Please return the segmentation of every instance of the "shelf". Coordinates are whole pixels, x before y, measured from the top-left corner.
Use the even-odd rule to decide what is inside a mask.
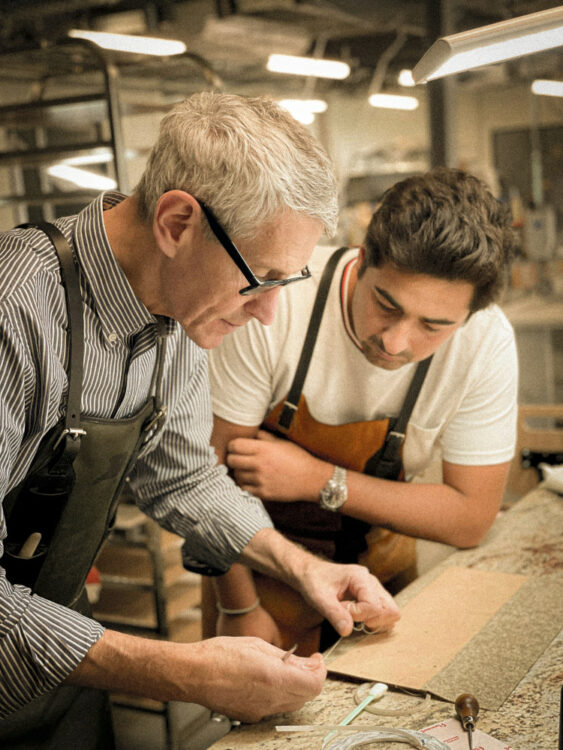
[[[99,554],[95,564],[101,579],[100,599],[93,605],[93,616],[104,624],[126,632],[143,631],[143,635],[177,641],[190,642],[201,639],[201,576],[185,569],[182,564],[182,538],[165,530],[139,510],[127,495],[127,488],[118,509],[114,530]]]
[[[104,547],[96,562],[103,584],[114,585],[129,585],[150,586],[154,585],[154,575],[153,564],[150,551],[143,545],[128,546],[126,543],[117,545],[110,543]],[[187,585],[199,585],[199,576],[186,570],[181,563],[178,545],[171,545],[167,548],[162,547],[163,574],[163,581],[165,588],[178,582]]]
[[[0,205],[5,205],[9,204],[14,205],[22,204],[35,205],[42,205],[48,202],[54,205],[60,205],[82,203],[86,203],[90,201],[100,193],[96,189],[86,190],[72,190],[68,192],[60,193],[28,193],[25,195],[12,195],[0,196]]]
[[[20,128],[30,128],[49,125],[53,122],[53,114],[57,115],[56,110],[62,108],[66,109],[79,107],[83,109],[86,104],[89,116],[97,120],[104,117],[107,106],[106,99],[103,93],[97,93],[47,99],[43,99],[4,106],[0,106],[0,126],[14,126]],[[68,116],[67,112],[61,114]]]
[[[94,149],[101,148],[111,148],[113,143],[109,140],[99,141],[85,142],[40,148],[20,149],[7,152],[0,152],[0,166],[26,165],[56,161],[61,160],[71,155],[75,156],[88,153]]]
[[[0,197],[0,206],[13,209],[13,224],[42,220],[52,221],[65,213],[63,206],[73,203],[73,211],[88,203],[100,191],[71,188],[67,193],[64,189],[67,183],[49,173],[46,166],[78,156],[98,157],[100,148],[110,153],[107,168],[94,167],[94,171],[115,179],[119,191],[128,193],[127,169],[122,129],[117,70],[97,45],[81,40],[64,40],[52,45],[0,53],[0,68],[11,73],[5,85],[4,99],[7,103],[0,107],[0,159],[1,179],[6,195]]]
[[[93,613],[95,618],[103,622],[150,630],[157,630],[159,626],[153,591],[136,588],[132,588],[105,586],[102,579],[102,587],[99,600],[93,607]],[[166,618],[169,623],[179,618],[185,618],[189,610],[199,607],[201,596],[200,587],[179,583],[167,588],[164,593]]]

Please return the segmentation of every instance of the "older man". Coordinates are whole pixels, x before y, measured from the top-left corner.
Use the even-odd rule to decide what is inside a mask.
[[[281,286],[307,279],[307,260],[323,230],[333,232],[336,214],[335,182],[326,154],[302,127],[269,100],[204,93],[186,100],[167,115],[139,186],[131,197],[106,192],[76,216],[59,219],[52,225],[16,229],[0,235],[1,278],[0,283],[0,492],[5,510],[0,519],[0,538],[4,540],[0,586],[0,716],[0,745],[12,748],[111,748],[105,703],[98,688],[123,691],[162,700],[194,701],[246,720],[297,707],[320,691],[326,671],[320,657],[283,659],[279,648],[258,640],[219,639],[197,644],[173,644],[109,631],[85,616],[83,585],[88,570],[108,530],[126,476],[141,508],[165,527],[184,537],[184,565],[208,575],[223,573],[238,559],[294,586],[343,633],[350,632],[353,618],[390,626],[399,613],[376,579],[359,567],[329,564],[295,547],[275,531],[260,501],[235,487],[209,446],[211,426],[206,351],[252,318],[270,324]]]

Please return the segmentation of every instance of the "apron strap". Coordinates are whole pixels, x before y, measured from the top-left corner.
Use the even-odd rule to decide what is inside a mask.
[[[72,249],[63,234],[54,224],[47,222],[40,222],[19,225],[23,228],[36,227],[46,234],[55,248],[60,267],[62,283],[64,289],[69,323],[69,361],[68,378],[69,382],[66,412],[63,431],[59,440],[64,442],[63,455],[72,461],[79,451],[81,436],[86,434],[80,425],[81,401],[84,347],[84,337],[82,299],[80,287],[78,267]]]
[[[166,355],[166,346],[167,340],[166,325],[163,319],[157,319],[157,342],[156,361],[150,386],[149,393],[153,396],[154,402],[153,412],[143,426],[143,432],[145,436],[145,442],[150,438],[152,439],[164,426],[165,418],[167,411],[167,405],[162,403],[162,381]]]
[[[350,248],[342,247],[332,254],[324,269],[319,285],[310,319],[308,328],[293,382],[284,403],[278,422],[278,426],[285,431],[289,430],[293,418],[298,408],[299,399],[308,370],[313,351],[324,310],[329,289],[336,266],[341,257]]]
[[[389,479],[398,479],[402,469],[402,462],[400,456],[400,450],[405,438],[407,425],[429,368],[433,355],[419,362],[411,382],[400,412],[394,423],[388,431],[382,448],[367,462],[364,471],[378,477]]]

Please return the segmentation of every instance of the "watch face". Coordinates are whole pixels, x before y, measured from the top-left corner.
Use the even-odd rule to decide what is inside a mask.
[[[342,506],[347,499],[346,486],[339,483],[331,479],[327,483],[321,492],[320,497],[320,504],[324,509],[331,510],[336,510]]]

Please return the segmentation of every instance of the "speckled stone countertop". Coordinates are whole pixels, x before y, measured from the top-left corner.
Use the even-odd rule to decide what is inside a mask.
[[[397,596],[398,605],[403,605],[448,566],[453,565],[539,576],[538,585],[548,575],[552,594],[554,580],[559,581],[558,590],[563,603],[563,498],[540,487],[527,495],[496,520],[485,541],[475,549],[454,552],[447,559],[411,584]],[[497,711],[482,710],[476,727],[516,750],[556,750],[558,737],[561,687],[563,683],[563,629],[557,635]],[[327,679],[322,694],[299,711],[274,717],[254,725],[235,727],[223,738],[212,746],[213,750],[281,750],[289,746],[298,750],[313,750],[321,747],[322,736],[302,733],[282,734],[275,731],[275,725],[336,724],[355,707],[354,695],[361,682],[332,676]],[[362,713],[353,723],[360,730],[362,726],[419,729],[455,716],[452,703],[432,698],[424,703],[420,697],[391,689],[376,706],[407,711],[401,716],[385,717]],[[536,613],[523,614],[522,628],[533,623]],[[338,647],[338,653],[352,645],[356,636],[351,636]],[[397,743],[377,743],[380,750],[395,750]]]

